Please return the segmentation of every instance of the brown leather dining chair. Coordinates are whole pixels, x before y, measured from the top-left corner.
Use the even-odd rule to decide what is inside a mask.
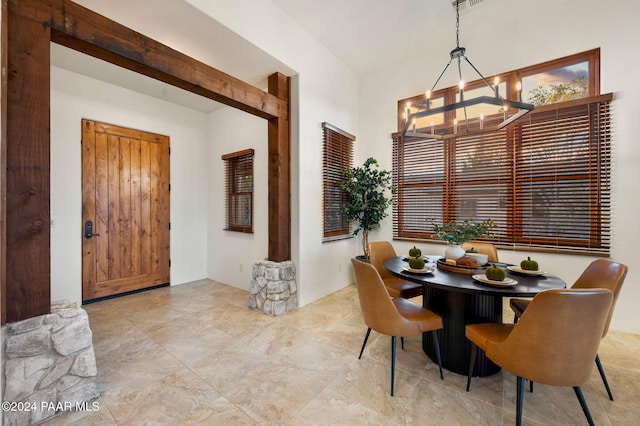
[[[407,299],[423,295],[423,285],[407,281],[392,275],[384,268],[383,263],[387,259],[396,257],[397,255],[391,243],[387,241],[369,242],[370,263],[375,267],[382,279],[390,295],[394,298],[403,298]],[[368,329],[361,350],[360,357],[364,350],[370,333],[370,329]],[[403,350],[404,348],[404,339],[401,337],[401,344]]]
[[[391,243],[387,241],[369,242],[370,260],[371,265],[373,265],[380,275],[391,296],[395,298],[400,297],[407,299],[419,296],[423,294],[423,285],[407,281],[392,275],[384,268],[383,263],[387,259],[396,257],[397,255]]]
[[[554,386],[572,386],[589,424],[593,425],[593,421],[580,387],[591,376],[593,361],[600,343],[603,329],[606,323],[613,296],[610,290],[602,288],[591,289],[569,289],[547,290],[535,296],[517,324],[470,324],[465,327],[465,334],[472,344],[467,383],[468,392],[478,348],[482,349],[490,360],[506,370],[517,376],[516,424],[521,426],[524,388],[524,379]]]
[[[470,241],[468,242],[464,242],[461,246],[465,251],[469,250],[473,247],[479,254],[486,254],[488,257],[488,262],[497,262],[499,261],[497,249],[495,245],[491,243],[482,242],[478,241]]]
[[[597,259],[589,265],[575,282],[572,289],[589,288],[607,288],[613,292],[613,301],[610,307],[602,338],[606,337],[618,297],[628,270],[626,265],[615,262],[605,259]],[[517,322],[527,308],[530,302],[530,299],[510,299],[510,306],[515,315],[514,322]],[[599,372],[609,397],[613,401],[614,399],[598,354],[596,354],[595,361]],[[531,382],[531,392],[533,387],[533,382]]]
[[[429,310],[403,298],[396,298],[392,299],[377,270],[370,264],[352,258],[352,263],[354,270],[358,295],[364,321],[369,328],[368,334],[371,329],[382,334],[391,336],[391,396],[394,396],[394,386],[397,336],[410,336],[429,331],[433,333],[441,379],[443,378],[438,337],[438,330],[443,328],[442,318]]]

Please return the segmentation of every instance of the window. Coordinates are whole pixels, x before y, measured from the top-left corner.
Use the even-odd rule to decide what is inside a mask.
[[[541,88],[536,92],[550,94],[533,111],[501,131],[466,135],[444,141],[394,135],[393,154],[393,173],[396,190],[393,215],[394,237],[400,239],[427,239],[432,237],[432,220],[438,223],[467,219],[493,219],[497,226],[492,239],[499,246],[608,256],[610,240],[611,95],[598,95],[598,85],[592,81],[597,75],[592,59],[598,56],[591,52],[508,73],[521,76],[533,76],[541,83],[530,87]],[[564,74],[576,63],[576,78],[559,82],[541,75]],[[570,89],[576,79],[587,91]],[[563,92],[566,96],[558,103],[554,94]],[[533,91],[523,84],[523,97]]]
[[[323,206],[324,220],[323,241],[329,241],[337,239],[347,238],[351,236],[350,222],[342,211],[342,207],[346,200],[346,195],[339,185],[344,178],[342,172],[353,167],[353,143],[356,137],[325,122],[322,123],[323,131]]]
[[[225,203],[226,217],[225,230],[249,233],[253,233],[253,165],[254,149],[249,149],[221,156],[225,163]]]
[[[599,82],[599,48],[567,57],[521,69],[518,73],[522,81],[522,92],[521,96],[524,101],[538,106],[595,96],[600,93]]]

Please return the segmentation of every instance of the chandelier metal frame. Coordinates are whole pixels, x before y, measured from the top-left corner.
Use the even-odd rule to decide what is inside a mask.
[[[493,86],[473,64],[466,56],[466,49],[460,46],[459,36],[460,32],[460,4],[468,0],[455,0],[456,10],[456,48],[450,52],[450,59],[432,87],[427,93],[424,105],[424,110],[419,110],[414,113],[407,111],[406,118],[402,134],[408,136],[427,137],[431,139],[447,139],[467,134],[477,134],[499,130],[514,122],[534,109],[534,104],[522,102],[520,99],[516,101],[500,97],[498,81]],[[446,134],[436,134],[431,125],[431,133],[418,132],[415,127],[417,119],[463,108],[465,120],[465,132],[458,132],[457,125],[454,125],[454,132]],[[430,108],[430,94],[436,87],[451,64],[455,60],[457,60],[458,75],[460,82],[460,101],[435,108]],[[472,131],[469,130],[469,121],[467,117],[467,108],[479,104],[495,105],[503,110],[504,119],[495,126]],[[480,96],[469,99],[464,99],[464,81],[462,77],[461,63],[463,59],[474,70],[485,84],[494,92],[496,96]],[[509,117],[508,110],[516,110],[517,112]],[[518,91],[520,98],[521,92],[521,87]],[[412,132],[408,130],[413,126]]]

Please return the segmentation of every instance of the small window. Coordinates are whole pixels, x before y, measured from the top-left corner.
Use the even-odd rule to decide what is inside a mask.
[[[551,67],[544,71],[533,74],[523,76],[522,81],[522,97],[524,101],[532,104],[538,106],[584,98],[591,96],[589,89],[589,61],[583,61],[581,62],[565,66]]]
[[[225,162],[225,203],[226,217],[225,230],[249,233],[253,233],[253,165],[254,149],[248,149],[239,152],[223,155],[222,158]]]
[[[342,208],[346,201],[346,195],[339,185],[344,178],[343,170],[353,168],[353,148],[354,136],[335,127],[328,123],[322,123],[323,131],[323,207],[324,221],[323,241],[328,241],[351,237],[350,223]]]

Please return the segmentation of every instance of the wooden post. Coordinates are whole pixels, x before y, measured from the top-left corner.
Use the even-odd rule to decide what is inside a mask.
[[[279,262],[291,259],[291,223],[290,164],[291,160],[290,149],[290,129],[288,115],[283,117],[271,118],[268,123],[268,147],[269,165],[268,178],[269,200],[269,229],[268,260]],[[279,73],[268,76],[268,91],[288,104],[290,95],[290,79]]]
[[[49,58],[50,44],[50,30],[39,23],[15,15],[9,10],[8,23],[9,38],[8,55],[8,90],[2,95],[7,98],[6,145],[5,193],[6,223],[5,244],[1,251],[7,268],[2,281],[6,293],[2,307],[6,314],[6,321],[11,322],[49,313],[50,309],[50,193],[49,108],[50,74]]]
[[[7,96],[7,73],[8,57],[7,53],[8,41],[8,10],[6,0],[2,0],[1,7],[0,38],[0,67],[2,71],[0,74],[0,93],[1,97],[0,104],[0,324],[4,325],[7,321],[6,306],[6,280],[7,276],[6,261],[6,174],[7,134],[7,109],[8,105]]]

